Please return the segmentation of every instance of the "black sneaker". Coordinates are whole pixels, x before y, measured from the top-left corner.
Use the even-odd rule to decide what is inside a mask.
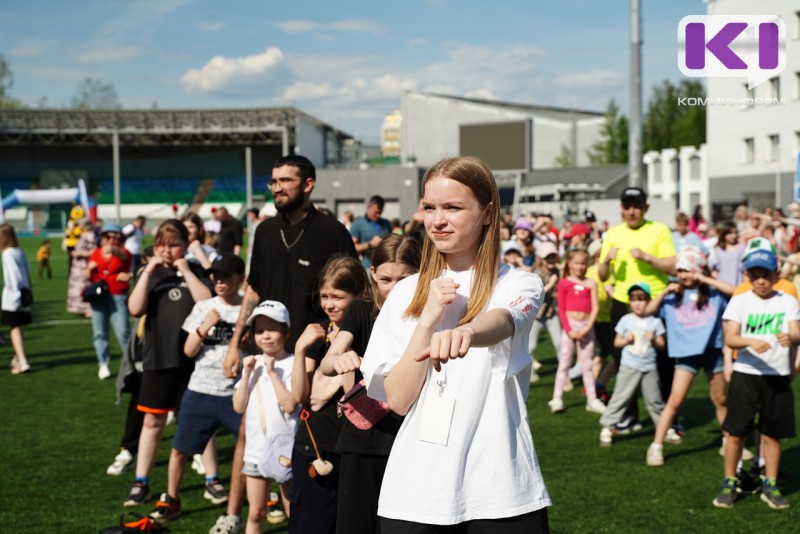
[[[135,481],[131,487],[129,494],[124,503],[124,507],[129,507],[138,506],[147,503],[150,499],[149,485],[139,481]]]
[[[781,493],[780,489],[777,486],[777,481],[773,478],[771,479],[764,479],[761,490],[761,500],[767,503],[770,508],[777,510],[786,509],[790,507],[789,503]]]
[[[737,486],[737,492],[741,494],[747,494],[752,495],[758,493],[761,488],[761,478],[756,474],[755,476],[751,471],[740,469],[737,474],[738,481]]]
[[[203,497],[209,500],[214,504],[220,504],[226,502],[228,499],[228,493],[225,489],[219,478],[214,478],[210,483],[206,484],[205,490]]]
[[[736,487],[737,483],[737,479],[734,477],[729,477],[724,479],[716,498],[712,501],[714,506],[720,508],[732,508],[736,499],[737,491]]]
[[[172,498],[166,493],[162,493],[160,499],[156,502],[155,509],[150,515],[150,518],[155,522],[159,524],[163,524],[180,516],[181,514],[181,509],[180,500]]]
[[[641,423],[635,418],[631,416],[627,416],[617,423],[611,427],[612,433],[619,435],[627,435],[636,432],[640,431],[642,427]]]

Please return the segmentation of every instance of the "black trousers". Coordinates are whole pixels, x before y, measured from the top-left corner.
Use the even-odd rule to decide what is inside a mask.
[[[524,515],[509,518],[476,520],[453,525],[429,525],[380,517],[381,534],[546,534],[550,532],[546,507],[541,509]]]

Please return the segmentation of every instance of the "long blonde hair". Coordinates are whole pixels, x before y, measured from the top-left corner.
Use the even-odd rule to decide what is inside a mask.
[[[499,195],[494,176],[488,166],[476,157],[457,157],[441,160],[428,170],[423,180],[423,193],[427,182],[434,178],[439,177],[451,179],[464,185],[474,196],[482,207],[489,221],[489,225],[481,225],[481,237],[475,261],[471,293],[465,313],[458,323],[460,325],[470,323],[486,307],[495,286],[500,258],[500,239],[499,235],[500,219]],[[413,299],[405,312],[405,316],[419,317],[427,301],[431,282],[440,276],[446,267],[445,256],[435,246],[431,239],[426,239],[423,247],[419,278]]]

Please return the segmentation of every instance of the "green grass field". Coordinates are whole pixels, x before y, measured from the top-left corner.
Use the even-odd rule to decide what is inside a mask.
[[[117,407],[113,380],[98,381],[89,321],[65,312],[66,258],[54,240],[54,280],[37,280],[35,255],[40,239],[23,239],[34,279],[34,323],[25,329],[26,348],[33,371],[23,376],[12,376],[5,367],[13,352],[10,345],[2,345],[3,371],[0,375],[0,411],[3,415],[0,448],[4,477],[0,492],[0,532],[50,533],[55,532],[95,532],[116,522],[133,476],[108,477],[104,471],[114,458],[123,427],[127,398]],[[711,505],[722,475],[722,458],[716,454],[721,440],[703,378],[695,384],[681,416],[689,431],[681,446],[665,445],[666,467],[650,468],[645,465],[645,451],[651,439],[651,425],[637,435],[619,438],[610,449],[598,447],[598,416],[585,412],[579,386],[565,396],[567,412],[552,416],[545,402],[550,399],[556,362],[550,342],[541,342],[542,380],[532,387],[528,403],[533,435],[544,476],[554,504],[548,513],[553,533],[601,532],[797,532],[800,512],[800,439],[785,440],[781,471],[792,478],[782,486],[793,508],[786,511],[771,511],[756,495],[741,499],[732,510],[718,510]],[[185,516],[169,525],[172,533],[206,533],[223,509],[203,499],[203,478],[188,469],[181,498]],[[174,427],[168,427],[152,478],[151,491],[162,492],[166,484],[166,466]],[[229,435],[218,441],[222,476],[228,481],[233,444]],[[112,371],[117,369],[119,355],[112,340]]]

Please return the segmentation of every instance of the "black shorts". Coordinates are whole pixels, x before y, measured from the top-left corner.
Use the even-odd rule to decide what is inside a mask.
[[[546,534],[550,532],[546,507],[536,511],[511,518],[474,520],[452,525],[429,525],[413,522],[379,517],[381,534],[493,534],[497,533],[514,534]]]
[[[758,429],[761,433],[775,439],[789,438],[795,436],[794,398],[789,377],[752,375],[733,371],[727,398],[727,416],[721,428],[734,436],[745,437],[753,432],[755,415],[759,416]]]
[[[3,310],[0,322],[2,325],[12,327],[12,328],[24,326],[32,322],[32,317],[30,312],[26,311],[11,311]]]
[[[191,369],[179,368],[172,368],[163,370],[151,370],[145,369],[143,372],[138,406],[138,410],[146,413],[163,414],[176,409],[183,394],[187,387],[191,373]]]
[[[594,326],[595,342],[595,354],[603,359],[612,354],[614,349],[613,344],[615,333],[611,323],[603,323],[595,322]]]

